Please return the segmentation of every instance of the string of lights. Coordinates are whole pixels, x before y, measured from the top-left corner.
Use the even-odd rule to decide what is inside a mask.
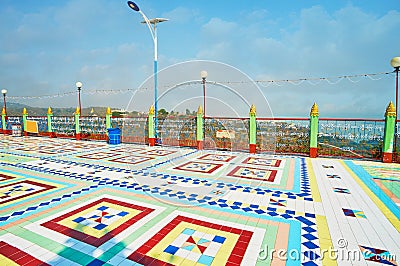
[[[276,86],[284,86],[285,84],[289,84],[297,86],[302,84],[306,82],[311,85],[318,85],[322,83],[322,82],[326,82],[331,85],[335,85],[339,83],[344,80],[347,80],[353,83],[359,82],[364,78],[368,78],[373,81],[377,81],[388,75],[395,73],[393,72],[381,72],[377,73],[360,74],[352,75],[348,75],[332,77],[309,78],[289,79],[274,80],[234,81],[207,81],[208,84],[224,84],[222,85],[238,84],[255,83],[263,87]],[[154,88],[140,87],[142,88],[130,89],[107,89],[85,90],[84,93],[89,95],[102,94],[108,95],[113,94],[122,94],[132,92],[141,92],[151,90]],[[8,98],[15,100],[43,99],[50,98],[55,98],[68,96],[76,94],[76,91],[68,91],[70,92],[59,93],[50,95],[30,96],[8,96]],[[191,85],[196,84],[203,81],[199,80],[200,81],[196,81],[185,83],[185,85]],[[173,86],[161,86],[165,88],[169,88]]]

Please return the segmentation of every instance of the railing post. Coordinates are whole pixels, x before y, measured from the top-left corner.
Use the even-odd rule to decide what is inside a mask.
[[[311,109],[310,116],[310,157],[312,158],[316,158],[318,154],[318,130],[319,116],[318,107],[316,103],[314,103]]]
[[[53,131],[52,126],[52,117],[53,115],[51,107],[49,107],[47,111],[47,132],[49,137],[52,138],[56,137],[56,135]]]
[[[154,122],[154,116],[155,112],[154,110],[154,106],[151,106],[149,110],[148,119],[148,130],[149,144],[150,146],[154,146],[155,145]]]
[[[7,127],[6,120],[6,111],[4,107],[2,110],[2,133],[5,134],[6,134]]]
[[[111,109],[109,106],[106,111],[106,128],[107,142],[109,142],[109,136],[108,129],[111,128],[111,120],[112,114]]]
[[[23,122],[23,128],[24,136],[28,136],[27,127],[27,115],[28,117],[27,109],[25,108],[23,108],[22,118]]]
[[[203,111],[201,106],[199,106],[198,109],[197,113],[196,126],[196,132],[197,148],[198,150],[202,150],[203,149],[204,133],[203,127],[204,123],[203,116]]]
[[[256,108],[253,103],[250,108],[249,119],[249,151],[251,154],[255,154],[256,152],[256,136],[257,132],[256,127]]]
[[[79,107],[77,107],[75,113],[75,134],[76,140],[80,140],[81,139],[80,122],[80,111]]]
[[[108,107],[106,111],[106,129],[111,128],[111,119],[112,113],[110,107]]]
[[[395,130],[396,114],[396,109],[393,103],[394,102],[390,102],[386,109],[385,116],[385,127],[384,134],[383,151],[382,149],[383,155],[383,162],[386,163],[391,163],[393,160],[393,146]]]

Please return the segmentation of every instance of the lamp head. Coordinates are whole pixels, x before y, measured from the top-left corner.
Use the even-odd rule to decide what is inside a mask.
[[[135,11],[138,11],[136,12],[140,11],[140,10],[137,4],[136,4],[132,1],[128,1],[127,3],[129,7]]]
[[[82,89],[80,88],[84,85],[82,83],[78,81],[77,83],[76,81],[76,86],[78,89]]]
[[[1,92],[4,96],[7,92],[7,90],[6,89],[2,89]]]
[[[394,68],[399,68],[400,66],[400,57],[396,57],[392,58],[391,62],[391,66]]]
[[[204,70],[200,72],[201,77],[202,79],[206,79],[208,75],[207,71],[204,71]]]

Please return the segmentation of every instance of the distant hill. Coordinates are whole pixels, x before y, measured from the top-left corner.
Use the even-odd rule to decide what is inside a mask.
[[[22,116],[23,108],[26,108],[29,116],[46,116],[48,108],[38,107],[32,107],[25,104],[15,103],[11,102],[7,102],[7,116]],[[95,115],[101,117],[105,117],[106,113],[107,107],[95,107],[91,107],[83,108],[82,112],[82,116],[90,116]],[[129,112],[121,110],[111,107],[113,117],[121,117],[125,116],[130,117],[140,117],[148,114],[141,112],[135,111]],[[196,111],[191,111],[188,109],[186,109],[186,114],[181,114],[178,112],[173,112],[175,111],[168,112],[164,109],[159,109],[158,113],[160,117],[164,117],[168,116],[173,117],[192,116],[196,116]],[[73,116],[77,108],[68,107],[70,108],[52,108],[53,116]]]
[[[29,106],[25,104],[15,103],[12,102],[8,103],[7,101],[7,114],[10,116],[21,116],[24,108],[26,108],[29,115],[32,116],[46,116],[48,108],[34,107]],[[87,108],[83,108],[82,113],[83,116],[88,116],[94,114],[98,116],[105,116],[107,107],[89,107]],[[52,113],[53,111],[54,116],[73,116],[75,112],[76,108],[68,107],[70,108],[52,108]],[[93,113],[91,112],[93,108]]]

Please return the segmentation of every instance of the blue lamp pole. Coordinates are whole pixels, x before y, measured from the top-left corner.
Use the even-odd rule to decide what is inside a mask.
[[[148,19],[145,14],[141,11],[137,4],[131,1],[128,1],[127,3],[129,7],[135,11],[140,13],[144,20],[142,23],[148,24],[147,25],[153,40],[154,46],[154,93],[155,125],[155,129],[154,133],[155,133],[156,142],[158,143],[159,139],[158,138],[158,59],[157,34],[156,25],[159,23],[163,22],[168,21],[168,19],[162,18],[158,18]]]

